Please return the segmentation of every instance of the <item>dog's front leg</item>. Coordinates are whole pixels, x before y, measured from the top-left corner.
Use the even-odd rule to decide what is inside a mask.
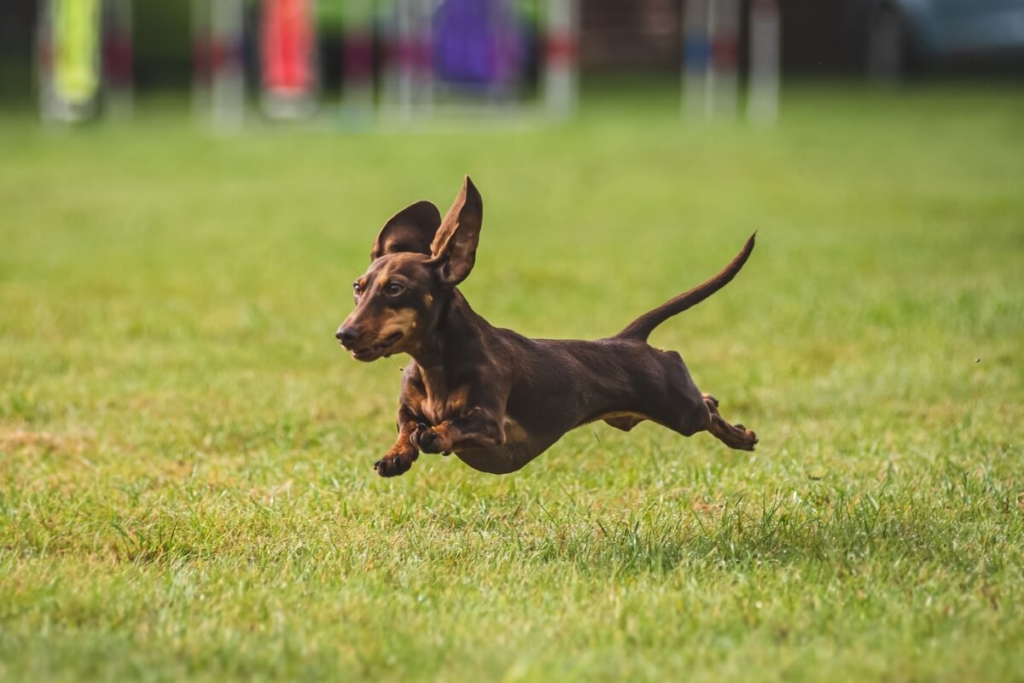
[[[499,446],[505,444],[504,422],[503,415],[481,408],[473,410],[467,415],[444,421],[432,428],[422,424],[412,433],[411,442],[415,448],[425,453],[442,453],[446,455],[461,449],[481,449]]]
[[[384,456],[374,464],[374,468],[381,477],[391,477],[403,474],[411,468],[412,462],[418,458],[419,451],[412,442],[412,438],[418,427],[419,422],[415,415],[403,405],[398,412],[398,422],[399,434],[395,444]]]

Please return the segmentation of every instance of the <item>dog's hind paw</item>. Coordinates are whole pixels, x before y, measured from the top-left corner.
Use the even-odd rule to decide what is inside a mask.
[[[411,444],[421,452],[431,454],[442,453],[446,455],[451,452],[451,445],[439,431],[424,424],[420,424],[410,437]]]

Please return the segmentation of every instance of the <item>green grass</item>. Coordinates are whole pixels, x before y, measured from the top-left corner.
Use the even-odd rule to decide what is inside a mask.
[[[542,680],[1023,680],[1024,659],[1024,96],[979,89],[923,90],[900,94],[818,87],[790,92],[781,127],[771,131],[680,124],[673,92],[604,93],[567,128],[347,132],[258,129],[245,136],[207,137],[190,124],[181,105],[144,103],[134,124],[60,132],[39,129],[28,114],[0,118],[0,680]],[[627,436],[600,424],[574,431],[522,472],[502,478],[479,474],[451,458],[424,455],[404,477],[382,481],[371,467],[392,441],[400,358],[359,365],[339,350],[331,334],[350,308],[350,282],[365,268],[372,237],[392,211],[423,197],[447,207],[465,171],[473,174],[488,208],[476,270],[463,288],[475,308],[496,324],[543,336],[601,336],[718,270],[757,228],[760,245],[740,278],[712,299],[660,328],[652,343],[681,351],[700,387],[720,397],[724,416],[757,429],[762,441],[755,455],[730,451],[705,433],[688,440],[646,423]]]

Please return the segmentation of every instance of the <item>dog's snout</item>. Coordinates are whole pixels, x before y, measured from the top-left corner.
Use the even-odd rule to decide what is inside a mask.
[[[347,348],[349,347],[355,342],[358,337],[358,332],[353,326],[342,326],[337,331],[335,337]]]

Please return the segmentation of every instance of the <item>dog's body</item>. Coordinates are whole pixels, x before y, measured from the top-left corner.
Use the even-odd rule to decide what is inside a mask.
[[[707,430],[732,448],[752,450],[758,439],[752,431],[726,422],[718,413],[716,399],[698,390],[678,352],[658,350],[646,343],[648,335],[659,324],[715,293],[738,273],[754,248],[753,235],[740,254],[716,277],[638,318],[616,336],[594,341],[530,339],[508,329],[495,328],[474,312],[456,287],[472,270],[482,217],[482,201],[469,178],[443,222],[435,208],[425,201],[412,205],[388,221],[373,247],[371,268],[356,283],[357,308],[340,327],[336,336],[360,360],[368,361],[403,351],[415,359],[404,371],[398,420],[399,439],[374,468],[384,477],[406,472],[420,453],[452,453],[477,470],[498,474],[516,471],[550,447],[567,431],[600,419],[625,432],[647,419],[687,436]]]

